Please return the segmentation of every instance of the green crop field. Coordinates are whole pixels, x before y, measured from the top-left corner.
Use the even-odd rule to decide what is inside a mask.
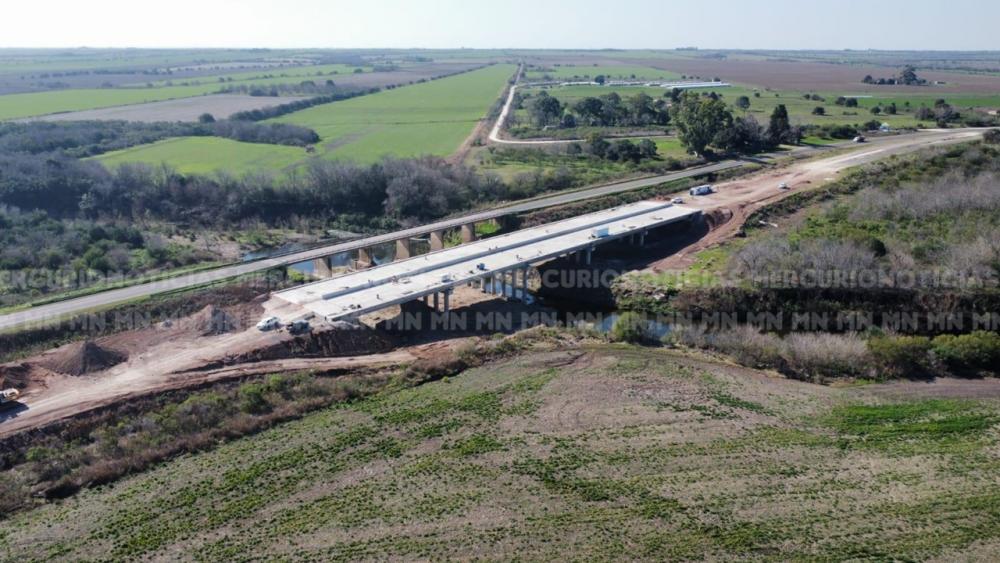
[[[385,155],[404,157],[428,155],[444,156],[454,152],[496,101],[515,68],[510,65],[498,65],[447,78],[314,107],[273,120],[313,128],[323,139],[317,146],[317,157],[373,162]],[[302,149],[279,146],[200,138],[183,138],[133,148],[103,156],[101,160],[110,165],[126,162],[168,163],[182,171],[203,172],[218,169],[235,172],[257,169],[281,170],[307,159]]]
[[[371,68],[359,67],[343,64],[328,64],[324,65],[286,66],[268,68],[262,68],[243,72],[158,81],[150,82],[155,88],[183,83],[190,84],[215,84],[219,87],[233,83],[264,84],[289,83],[310,79],[317,80],[333,79],[336,75],[353,74],[357,68],[362,72],[371,72]],[[125,86],[145,86],[148,82],[136,82]]]
[[[319,151],[327,157],[351,159],[361,161],[373,161],[384,155],[415,156],[424,154],[447,155],[456,149],[498,99],[507,81],[515,71],[514,65],[496,65],[445,79],[382,92],[336,103],[322,105],[276,119],[277,121],[309,127],[317,131],[323,140]]]
[[[179,137],[105,154],[95,158],[107,166],[112,167],[129,162],[138,162],[156,165],[166,161],[182,173],[189,174],[193,173],[204,174],[220,169],[235,173],[240,173],[258,169],[281,170],[294,165],[307,157],[303,148],[254,143],[245,143],[217,137]]]
[[[997,399],[886,399],[881,386],[834,388],[798,382],[656,350],[596,344],[585,348],[543,349],[431,383],[326,408],[258,434],[220,444],[209,451],[183,455],[138,474],[0,521],[0,556],[6,560],[283,560],[324,561],[372,560],[515,559],[529,553],[536,560],[927,560],[988,560],[1000,536],[997,448]],[[185,402],[176,410],[207,408],[219,399],[208,392]]]
[[[0,96],[0,120],[15,119],[63,112],[102,108],[197,96],[217,92],[221,87],[219,82],[198,85],[151,88],[121,88],[61,90],[35,93],[13,94]]]

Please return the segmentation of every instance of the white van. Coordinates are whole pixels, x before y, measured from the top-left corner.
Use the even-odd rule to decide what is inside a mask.
[[[270,316],[263,319],[257,323],[256,328],[261,331],[268,331],[280,327],[280,322],[278,318],[274,316]]]

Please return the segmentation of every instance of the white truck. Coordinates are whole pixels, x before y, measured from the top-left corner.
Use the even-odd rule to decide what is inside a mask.
[[[690,188],[689,193],[692,196],[701,196],[713,194],[714,190],[713,186],[709,184],[704,185],[698,186]]]

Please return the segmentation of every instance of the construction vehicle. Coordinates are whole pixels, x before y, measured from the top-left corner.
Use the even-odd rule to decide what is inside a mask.
[[[5,404],[11,402],[17,401],[20,396],[20,391],[16,389],[11,388],[0,391],[0,404]]]
[[[707,184],[705,185],[698,186],[689,189],[689,195],[694,196],[698,196],[709,195],[713,193],[714,189],[712,185]]]

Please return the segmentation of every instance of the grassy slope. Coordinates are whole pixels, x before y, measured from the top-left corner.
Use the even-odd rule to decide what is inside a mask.
[[[773,560],[864,557],[916,559],[937,555],[949,559],[970,548],[989,554],[1000,536],[1000,489],[990,476],[997,472],[996,401],[929,401],[877,407],[863,406],[864,389],[839,390],[761,376],[745,370],[690,362],[661,351],[599,346],[580,359],[564,352],[538,352],[433,383],[325,410],[207,452],[183,457],[118,483],[0,522],[0,552],[5,557],[74,560],[87,558],[170,557],[240,560],[272,556],[289,560],[469,558],[596,559],[760,558]]]
[[[305,148],[255,143],[244,143],[228,139],[212,137],[180,137],[168,139],[154,143],[108,153],[97,158],[101,163],[112,167],[128,162],[139,162],[156,165],[162,162],[168,162],[183,173],[210,173],[221,168],[234,173],[240,173],[258,169],[282,170],[306,158]]]

